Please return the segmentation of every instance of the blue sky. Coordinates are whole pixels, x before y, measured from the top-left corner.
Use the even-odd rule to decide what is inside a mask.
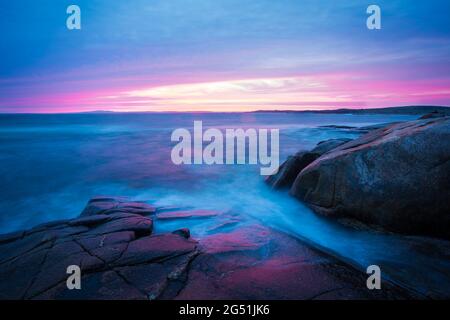
[[[84,111],[101,109],[127,111],[199,110],[226,111],[261,109],[306,109],[344,107],[381,107],[400,104],[450,104],[450,44],[449,1],[371,1],[235,0],[75,1],[29,1],[17,0],[0,3],[0,27],[2,31],[0,71],[0,112],[55,112]],[[380,5],[382,12],[382,30],[371,31],[366,28],[366,7],[371,4]],[[66,9],[72,3],[81,7],[82,30],[69,31],[66,27]]]

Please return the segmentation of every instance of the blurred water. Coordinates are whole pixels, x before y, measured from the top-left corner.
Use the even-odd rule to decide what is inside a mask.
[[[0,115],[0,233],[29,228],[39,223],[57,219],[77,217],[89,198],[95,195],[120,195],[151,202],[159,206],[185,206],[231,212],[235,214],[257,218],[265,224],[299,237],[358,266],[379,265],[387,271],[397,268],[405,273],[392,272],[399,281],[408,282],[412,274],[423,285],[443,286],[442,279],[449,267],[447,262],[423,252],[412,252],[409,240],[395,236],[381,235],[350,229],[315,214],[285,193],[272,191],[263,182],[258,166],[242,165],[208,165],[174,166],[169,158],[173,144],[169,139],[174,128],[192,128],[194,120],[202,120],[204,128],[211,127],[227,128],[244,127],[280,128],[280,160],[298,151],[312,148],[319,141],[339,137],[358,137],[356,132],[318,127],[325,125],[365,126],[373,124],[414,119],[414,116],[306,114],[286,113],[162,114],[77,114],[55,115]],[[201,237],[211,225],[201,219],[193,221],[171,222],[166,224],[166,228],[190,227],[194,236]],[[431,276],[423,273],[431,268],[435,269]]]
[[[355,134],[326,129],[318,129],[319,125],[336,124],[357,126],[389,121],[403,120],[408,117],[297,114],[238,113],[232,114],[71,114],[49,115],[0,115],[0,232],[7,232],[30,227],[46,221],[77,216],[90,196],[99,194],[124,195],[135,197],[148,197],[159,202],[171,202],[175,205],[182,205],[194,198],[200,208],[212,203],[221,207],[231,207],[236,204],[232,196],[222,199],[223,193],[233,195],[238,189],[240,194],[255,195],[247,205],[257,207],[261,199],[258,195],[265,187],[258,183],[262,180],[257,166],[174,166],[169,158],[173,144],[170,140],[172,130],[179,127],[192,128],[194,120],[202,120],[204,127],[230,128],[235,127],[272,127],[281,129],[280,148],[282,158],[299,150],[312,148],[318,141],[339,136],[355,137]],[[211,202],[196,195],[211,197],[220,194],[221,201]]]

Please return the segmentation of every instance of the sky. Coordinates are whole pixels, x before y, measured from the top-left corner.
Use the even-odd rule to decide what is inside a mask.
[[[50,113],[104,110],[117,111],[241,111],[264,110],[306,110],[348,108],[367,108],[409,105],[450,105],[450,0],[370,0],[351,0],[347,1],[315,0],[135,0],[120,1],[99,0],[17,0],[0,2],[0,113]],[[68,30],[66,26],[66,9],[73,3],[81,8],[81,30]],[[381,9],[381,30],[370,30],[366,27],[367,7],[376,3]]]

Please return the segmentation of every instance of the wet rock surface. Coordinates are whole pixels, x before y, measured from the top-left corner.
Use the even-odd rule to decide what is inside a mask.
[[[230,233],[226,233],[209,236],[201,241],[202,254],[198,255],[191,265],[189,280],[176,299],[300,299],[304,300],[335,299],[405,299],[413,297],[404,291],[387,283],[383,283],[383,290],[368,290],[366,286],[366,275],[338,261],[307,246],[296,239],[263,226],[251,224],[243,228],[237,229]]]
[[[309,247],[296,239],[263,226],[255,221],[237,221],[234,215],[224,215],[224,220],[207,234],[195,239],[187,228],[164,232],[154,232],[154,221],[158,214],[175,217],[177,210],[165,209],[161,211],[143,202],[132,202],[124,198],[101,197],[92,199],[79,218],[57,221],[38,226],[26,231],[0,236],[0,299],[392,299],[401,299],[412,297],[403,290],[384,282],[381,290],[367,290],[366,285],[367,275]],[[67,269],[71,264],[81,267],[81,290],[69,290],[66,285]],[[190,219],[184,210],[179,219]],[[210,219],[215,215],[203,215],[203,219]],[[196,218],[195,212],[190,218]]]

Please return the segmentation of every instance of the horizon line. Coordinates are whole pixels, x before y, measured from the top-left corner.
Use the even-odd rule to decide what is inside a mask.
[[[81,111],[67,112],[0,112],[0,115],[22,114],[25,115],[39,115],[62,114],[105,114],[109,113],[114,114],[137,114],[148,113],[171,114],[169,113],[178,114],[187,114],[185,113],[193,114],[216,113],[262,113],[266,112],[271,113],[279,112],[280,113],[284,112],[295,113],[314,113],[341,112],[345,111],[352,112],[358,111],[358,112],[382,110],[395,109],[418,108],[450,108],[450,105],[407,105],[403,106],[376,107],[358,108],[347,108],[325,109],[318,110],[314,109],[296,110],[298,109],[274,109],[264,110],[260,109],[248,111],[228,111],[224,110],[218,111],[212,111],[208,110],[200,111],[152,111],[153,110],[145,111],[126,111],[104,110]]]

